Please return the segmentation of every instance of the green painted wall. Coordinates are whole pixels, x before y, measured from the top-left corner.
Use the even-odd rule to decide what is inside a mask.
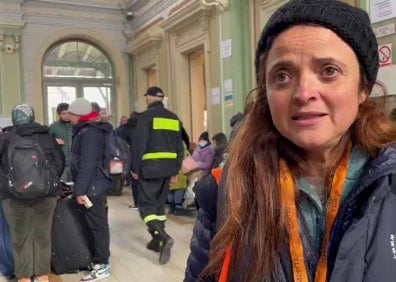
[[[18,24],[13,25],[8,23],[4,24],[0,23],[0,33],[2,33],[0,48],[0,115],[9,115],[11,108],[23,100],[21,94],[22,77],[21,72],[21,46],[20,37],[22,26]]]
[[[244,0],[230,0],[230,5],[228,9],[220,15],[221,19],[221,40],[231,39],[231,44],[232,56],[222,59],[223,67],[221,80],[223,95],[223,100],[224,104],[223,111],[224,122],[223,124],[225,133],[229,134],[230,130],[229,121],[232,116],[239,111],[243,112],[245,98],[252,88],[251,57],[251,22],[250,5],[248,1]],[[224,81],[232,79],[232,92],[225,92]],[[225,96],[230,97],[232,94],[232,100],[224,101]]]

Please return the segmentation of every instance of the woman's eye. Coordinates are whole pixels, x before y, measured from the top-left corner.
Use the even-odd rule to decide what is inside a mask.
[[[288,81],[289,77],[287,74],[288,73],[283,72],[279,72],[274,75],[274,81],[277,83],[284,83]]]
[[[325,67],[322,72],[325,77],[333,77],[337,75],[338,71],[338,69],[332,66],[327,66],[329,67]]]

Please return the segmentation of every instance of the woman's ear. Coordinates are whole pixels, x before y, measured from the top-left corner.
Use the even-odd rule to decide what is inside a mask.
[[[359,94],[358,100],[359,104],[362,104],[367,98],[368,97],[367,90],[362,90]]]

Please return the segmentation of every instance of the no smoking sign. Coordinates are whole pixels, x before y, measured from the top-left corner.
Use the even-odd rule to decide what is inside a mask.
[[[379,64],[380,66],[384,66],[391,65],[392,63],[392,44],[388,44],[384,45],[380,45],[378,49],[379,59]]]

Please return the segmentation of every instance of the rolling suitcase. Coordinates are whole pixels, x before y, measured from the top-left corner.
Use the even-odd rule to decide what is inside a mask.
[[[86,223],[83,212],[83,206],[79,206],[74,198],[67,197],[58,202],[55,210],[52,231],[52,257],[51,264],[53,269],[56,274],[73,273],[89,268],[92,261],[93,253],[93,237],[87,223]]]
[[[14,266],[12,249],[13,247],[8,225],[3,213],[2,207],[0,201],[0,274],[7,276],[12,275],[14,271]]]

